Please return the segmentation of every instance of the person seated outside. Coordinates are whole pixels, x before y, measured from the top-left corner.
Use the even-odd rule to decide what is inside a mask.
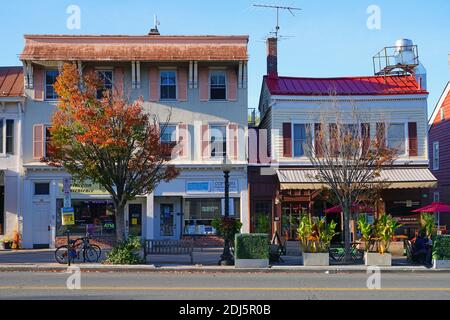
[[[414,260],[421,263],[428,264],[430,263],[431,257],[431,248],[429,244],[430,240],[426,237],[426,234],[423,230],[417,237],[414,243],[413,250],[413,260]]]

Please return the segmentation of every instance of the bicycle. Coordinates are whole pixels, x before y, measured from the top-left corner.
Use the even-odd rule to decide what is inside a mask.
[[[101,248],[97,245],[90,244],[89,240],[91,236],[87,235],[87,236],[73,240],[69,240],[69,245],[65,245],[58,247],[55,251],[55,259],[58,263],[62,264],[66,264],[69,262],[68,259],[72,262],[80,259],[80,254],[82,252],[83,262],[89,262],[91,263],[96,262],[100,259],[101,255]]]

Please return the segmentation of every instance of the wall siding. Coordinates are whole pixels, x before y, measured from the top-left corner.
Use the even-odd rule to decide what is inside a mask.
[[[398,158],[401,160],[415,161],[413,160],[428,161],[427,153],[428,149],[427,136],[428,124],[427,126],[426,104],[415,106],[406,107],[402,106],[396,107],[394,102],[388,102],[383,105],[391,103],[393,107],[376,107],[375,104],[372,108],[361,109],[362,122],[366,123],[370,123],[371,138],[375,137],[376,132],[376,122],[404,122],[407,129],[408,122],[417,122],[417,135],[418,155],[413,157],[408,156]],[[301,103],[293,101],[291,102],[283,102],[277,103],[277,109],[273,111],[274,115],[272,119],[272,124],[274,139],[272,142],[277,159],[281,162],[291,162],[295,159],[291,157],[287,158],[283,156],[283,139],[282,135],[283,129],[283,123],[290,122],[320,123],[320,113],[321,103]],[[305,161],[309,162],[306,157],[304,158],[296,158],[296,160]],[[333,123],[332,118],[328,122]],[[377,103],[382,105],[382,101]],[[406,142],[406,147],[408,146],[408,142]]]

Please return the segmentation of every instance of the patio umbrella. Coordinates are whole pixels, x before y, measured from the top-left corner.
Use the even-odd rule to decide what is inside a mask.
[[[450,213],[450,206],[445,204],[446,203],[438,202],[433,202],[433,203],[429,205],[412,211],[412,212],[419,213],[425,212],[428,213],[437,213],[438,223],[438,229],[440,226],[440,214],[441,212],[446,213]]]
[[[352,213],[373,213],[374,211],[373,209],[365,205],[359,204],[354,203],[351,209]],[[325,213],[342,213],[343,211],[342,205],[338,205],[331,208],[324,210]]]

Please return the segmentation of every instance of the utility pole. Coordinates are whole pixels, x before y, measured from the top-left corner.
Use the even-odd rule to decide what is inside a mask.
[[[279,36],[280,24],[279,26],[280,14],[280,10],[285,10],[289,11],[292,15],[293,16],[295,16],[294,11],[298,11],[303,10],[300,8],[283,6],[271,5],[255,4],[252,6],[257,7],[273,9],[276,9],[277,15],[276,19],[277,19],[276,23],[275,32],[275,37],[278,38]]]

